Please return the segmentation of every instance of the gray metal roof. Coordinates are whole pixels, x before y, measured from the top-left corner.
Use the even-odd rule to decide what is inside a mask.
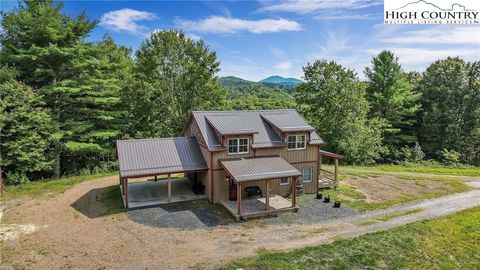
[[[300,127],[302,131],[307,130],[313,130],[313,128],[307,124],[297,111],[293,109],[284,109],[282,110],[255,110],[233,111],[193,111],[192,114],[198,125],[201,133],[205,140],[210,151],[217,151],[226,149],[221,146],[220,140],[215,131],[216,128],[226,133],[231,132],[233,133],[243,129],[249,132],[253,131],[258,132],[253,135],[253,148],[260,148],[286,146],[286,143],[282,141],[278,134],[273,130],[272,123],[268,123],[265,119],[272,119],[277,124],[285,128],[289,127],[293,130]],[[311,135],[311,139],[310,144],[323,144],[324,142],[314,130]]]
[[[147,139],[125,140],[117,140],[117,151],[121,177],[137,177],[170,173],[177,173],[189,171],[208,169],[207,165],[200,150],[195,137],[179,137],[175,138]]]
[[[251,134],[258,133],[253,127],[246,122],[244,118],[243,118],[238,115],[219,115],[215,116],[206,116],[206,120],[222,135],[234,135]]]
[[[221,160],[220,163],[229,175],[231,175],[236,182],[259,180],[276,179],[289,177],[300,176],[301,172],[299,171],[285,160],[277,156],[267,156],[261,157],[249,157],[234,159],[229,159]]]
[[[306,123],[303,118],[299,117],[287,117],[281,113],[278,114],[270,113],[268,114],[261,114],[261,117],[265,119],[268,122],[276,127],[283,132],[292,132],[311,131],[316,130],[311,126]]]

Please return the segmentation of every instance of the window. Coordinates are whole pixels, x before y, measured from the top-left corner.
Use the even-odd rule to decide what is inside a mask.
[[[303,182],[312,182],[312,168],[310,167],[306,168],[303,168]]]
[[[247,138],[236,138],[234,139],[229,139],[228,142],[228,153],[231,154],[244,154],[249,152],[249,139]]]
[[[292,150],[297,149],[305,149],[306,147],[306,136],[304,135],[293,135],[287,137],[287,141],[288,149]]]
[[[288,185],[289,183],[289,179],[287,178],[281,178],[280,181],[280,185]]]

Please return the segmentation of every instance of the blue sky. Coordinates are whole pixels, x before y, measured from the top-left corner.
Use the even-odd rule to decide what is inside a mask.
[[[304,1],[290,0],[288,1],[64,1],[64,11],[71,15],[76,15],[85,10],[90,18],[100,20],[99,26],[91,33],[90,40],[99,40],[107,32],[119,43],[135,50],[149,33],[158,29],[182,29],[195,39],[201,38],[216,52],[221,64],[220,76],[232,75],[255,81],[273,75],[302,78],[302,66],[317,59],[334,60],[356,71],[362,79],[364,67],[370,63],[372,56],[384,49],[389,49],[396,53],[405,70],[422,70],[435,60],[449,56],[459,56],[469,61],[480,60],[480,26],[470,25],[383,25],[383,1],[372,0],[334,0]],[[1,9],[5,11],[15,7],[16,1],[2,1]]]

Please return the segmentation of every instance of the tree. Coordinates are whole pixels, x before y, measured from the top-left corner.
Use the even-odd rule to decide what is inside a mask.
[[[18,72],[18,79],[30,86],[42,95],[54,121],[58,123],[58,129],[54,132],[55,142],[54,151],[56,158],[54,173],[57,178],[60,174],[60,166],[64,151],[62,140],[66,134],[72,132],[62,130],[63,113],[67,110],[74,113],[77,108],[72,107],[70,95],[75,94],[78,88],[68,88],[68,83],[76,79],[79,71],[72,68],[73,64],[82,61],[81,55],[89,50],[91,46],[85,43],[84,40],[97,23],[88,19],[84,12],[74,18],[60,12],[63,6],[60,2],[54,5],[53,0],[23,0],[16,9],[8,12],[2,12],[2,31],[0,38],[2,45],[0,56],[4,65],[14,67]]]
[[[137,135],[144,136],[168,136],[179,135],[187,118],[188,114],[191,110],[214,109],[223,108],[226,94],[220,85],[215,74],[219,71],[219,63],[214,52],[210,51],[203,41],[195,41],[187,37],[182,31],[171,30],[167,31],[156,31],[143,41],[139,49],[136,53],[137,64],[136,69],[136,85],[143,88],[139,91],[131,89],[123,96],[127,98],[126,102],[130,103],[129,122],[138,130]]]
[[[9,174],[18,174],[22,175],[29,174],[34,178],[39,176],[39,173],[44,173],[51,170],[53,163],[52,157],[48,150],[50,142],[52,142],[51,133],[54,128],[54,123],[50,117],[47,110],[42,107],[43,103],[40,96],[31,88],[15,80],[13,71],[6,68],[0,68],[0,75],[0,162],[2,165],[2,170]]]
[[[380,129],[382,122],[378,119],[366,119],[369,108],[368,102],[365,98],[365,84],[359,82],[354,72],[341,66],[333,61],[318,60],[304,67],[304,83],[297,84],[295,95],[299,110],[310,124],[317,128],[321,136],[327,143],[326,147],[331,150],[345,155],[348,162],[356,164],[363,164],[374,163],[384,150],[381,144],[381,134]]]
[[[420,107],[417,102],[422,94],[414,92],[412,86],[409,82],[409,77],[402,70],[401,66],[398,62],[398,58],[390,51],[382,51],[380,54],[372,59],[372,67],[365,67],[365,73],[368,83],[366,96],[371,106],[370,117],[377,117],[384,120],[386,124],[383,128],[383,142],[392,151],[398,150],[402,147],[417,141],[416,135],[409,131],[416,121],[416,113]],[[412,80],[414,75],[412,74]]]
[[[86,44],[75,60],[71,62],[71,69],[75,75],[75,79],[64,80],[48,88],[49,91],[56,92],[69,91],[65,96],[65,102],[61,104],[59,115],[59,124],[61,132],[61,140],[64,158],[62,164],[64,170],[74,172],[84,168],[91,170],[97,167],[110,165],[110,161],[114,159],[115,140],[123,136],[127,123],[125,119],[127,115],[126,110],[121,104],[120,93],[127,85],[130,80],[130,72],[134,64],[129,55],[131,50],[116,45],[110,37],[106,36],[102,41],[92,44]]]
[[[419,116],[421,123],[419,137],[420,143],[428,156],[441,159],[443,149],[461,153],[461,161],[476,164],[480,163],[480,93],[480,62],[468,63],[457,57],[449,58],[436,61],[427,68],[419,85],[420,90],[423,96],[422,101],[422,110]]]

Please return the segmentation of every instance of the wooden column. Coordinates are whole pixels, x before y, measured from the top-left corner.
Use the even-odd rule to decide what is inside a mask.
[[[240,218],[242,214],[241,207],[241,187],[240,183],[237,182],[237,213]]]
[[[295,207],[296,205],[296,189],[297,177],[293,177],[292,180],[292,207]]]
[[[334,159],[335,167],[334,176],[334,180],[335,188],[337,187],[338,181],[338,159]]]
[[[318,195],[319,191],[319,182],[321,178],[321,172],[322,158],[322,154],[321,156],[319,152],[318,153],[317,171],[317,175],[316,188],[316,192]],[[320,147],[319,148],[320,150]]]
[[[128,179],[126,178],[122,181],[124,181],[125,199],[125,208],[129,209],[127,208],[129,208],[128,203]]]
[[[270,193],[269,188],[270,190],[270,184],[269,180],[266,180],[266,209],[264,210],[268,211],[269,209],[269,197]]]
[[[168,202],[171,202],[171,188],[172,190],[171,183],[171,174],[168,174],[168,181],[167,185],[168,191]]]

